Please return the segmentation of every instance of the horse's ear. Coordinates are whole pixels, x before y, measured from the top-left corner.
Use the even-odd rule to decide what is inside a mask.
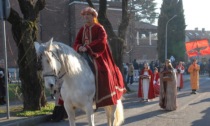
[[[34,42],[35,49],[37,54],[39,54],[39,52],[40,44],[38,42]]]
[[[48,52],[51,48],[53,40],[53,38],[51,38],[46,44],[46,49]]]
[[[46,49],[45,45],[41,44],[38,42],[34,42],[34,44],[37,56],[40,56]]]

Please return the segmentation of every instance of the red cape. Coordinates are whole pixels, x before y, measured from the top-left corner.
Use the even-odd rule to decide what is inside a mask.
[[[184,84],[183,83],[183,75],[184,74],[180,73],[180,88],[183,88]],[[186,69],[182,66],[181,69],[182,70]],[[177,66],[176,68],[177,70],[179,66]]]
[[[154,79],[153,74],[151,70],[148,70],[148,73],[151,77],[149,85],[149,93],[148,91],[149,95],[148,93],[148,99],[152,99],[155,98],[155,94],[153,84],[153,77]],[[141,98],[143,97],[142,84],[142,80],[143,79],[139,78],[139,84],[138,97],[142,97]],[[140,74],[141,75],[143,75],[144,71],[144,69],[143,69]]]
[[[90,39],[91,37],[90,43],[85,45],[87,49],[87,53],[92,57],[96,72],[96,106],[98,107],[102,107],[110,105],[114,105],[117,104],[117,100],[121,98],[121,96],[125,93],[126,89],[125,90],[124,84],[123,77],[119,69],[115,64],[113,60],[112,55],[107,42],[107,35],[102,25],[98,24],[96,24],[90,27]],[[77,52],[79,48],[79,47],[84,45],[84,30],[86,26],[85,26],[80,29],[80,30],[77,36],[74,44],[73,47]]]
[[[158,80],[160,77],[159,73],[160,72],[156,73],[156,77],[154,74],[154,80],[157,81],[158,81]]]

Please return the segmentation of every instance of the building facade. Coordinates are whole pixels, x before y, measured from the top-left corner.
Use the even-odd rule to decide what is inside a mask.
[[[39,28],[40,32],[38,41],[47,42],[52,36],[55,41],[59,41],[71,46],[74,42],[76,35],[79,30],[84,24],[83,19],[80,13],[82,9],[88,6],[87,2],[84,0],[46,0],[46,5],[45,9],[40,12]],[[157,50],[157,26],[142,22],[136,22],[131,18],[129,26],[127,30],[126,43],[125,42],[126,48],[124,54],[124,62],[132,62],[135,58],[139,62],[147,61],[148,62],[153,61],[158,59]],[[18,55],[17,46],[14,41],[11,31],[11,25],[6,21],[7,46],[8,64],[9,68],[18,69],[17,62],[17,57]],[[121,6],[121,2],[115,2],[109,1],[107,7],[107,16],[112,25],[114,31],[117,35],[119,24],[120,26],[122,11]],[[196,33],[191,33],[194,31],[186,31],[186,41],[193,39],[195,35],[197,39],[199,33],[200,38],[204,34],[210,38],[210,32],[203,29],[199,31],[194,30]],[[16,11],[20,13],[20,10],[17,1],[11,1],[11,7],[15,9]],[[97,11],[99,6],[98,0],[92,0]],[[1,48],[0,51],[0,60],[4,59],[4,50]],[[2,30],[0,32],[0,46],[3,47]],[[2,29],[2,26],[0,26],[0,29]]]

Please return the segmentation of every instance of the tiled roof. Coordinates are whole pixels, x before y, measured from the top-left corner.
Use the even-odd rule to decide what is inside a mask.
[[[157,26],[144,22],[137,22],[136,20],[135,24],[135,28],[138,29],[146,29],[153,30],[157,30]]]
[[[186,36],[190,39],[188,40],[202,39],[207,38],[205,39],[210,39],[210,31],[198,30],[186,30],[185,33],[186,31]]]

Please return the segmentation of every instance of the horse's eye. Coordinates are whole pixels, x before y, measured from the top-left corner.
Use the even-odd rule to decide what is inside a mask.
[[[50,62],[48,59],[47,61],[48,65]]]

